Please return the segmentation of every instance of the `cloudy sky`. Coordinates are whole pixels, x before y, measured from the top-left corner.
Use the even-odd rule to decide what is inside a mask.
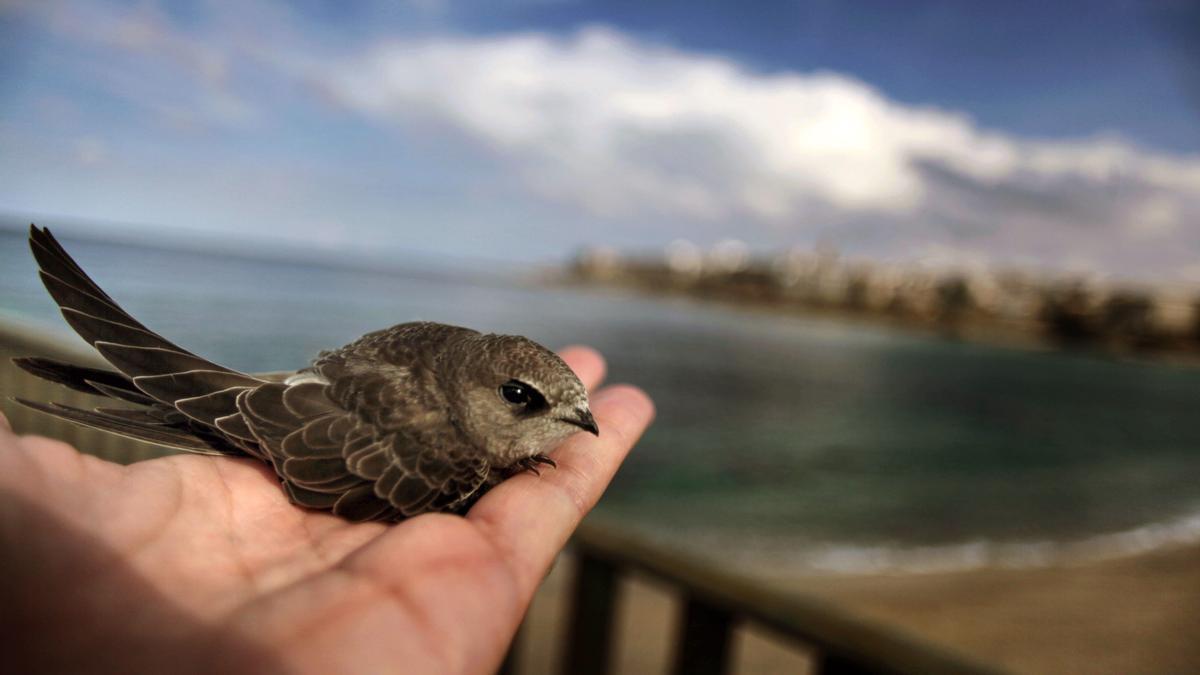
[[[757,249],[829,244],[851,254],[893,259],[980,261],[1200,280],[1200,27],[1200,13],[1191,2],[856,2],[769,0],[754,3],[432,0],[358,2],[73,2],[0,0],[0,212],[94,228],[240,242],[280,239],[333,251],[420,254],[527,261],[561,258],[588,243],[645,249],[686,237],[705,246],[726,238],[741,238]]]

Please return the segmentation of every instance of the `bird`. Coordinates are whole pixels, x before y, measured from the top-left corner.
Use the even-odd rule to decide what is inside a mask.
[[[109,370],[38,357],[19,357],[13,362],[28,373],[78,391],[123,401],[126,405],[88,409],[16,398],[19,404],[81,425],[191,453],[256,458],[271,467],[293,504],[330,512],[347,520],[396,522],[427,512],[465,513],[485,492],[514,474],[557,465],[546,453],[576,432],[600,433],[584,385],[560,357],[527,337],[484,333],[462,327],[423,321],[403,323],[367,334],[339,348],[321,352],[308,366],[287,373],[255,374],[227,368],[184,349],[138,322],[84,272],[47,228],[30,225],[29,242],[42,281],[67,323],[113,367]]]

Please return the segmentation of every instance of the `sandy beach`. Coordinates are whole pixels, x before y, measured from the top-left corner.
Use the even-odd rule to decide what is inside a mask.
[[[867,620],[886,625],[977,661],[1017,673],[1062,674],[1200,673],[1200,544],[1109,560],[1034,569],[992,569],[926,574],[798,577],[781,583],[782,588],[832,601]],[[617,655],[613,673],[667,673],[678,605],[669,590],[636,576],[626,581],[618,607]],[[572,564],[566,556],[550,575],[532,606],[520,649],[520,673],[557,673],[565,620],[564,605]],[[735,639],[735,673],[803,673],[809,669],[804,649],[754,626],[743,626]]]

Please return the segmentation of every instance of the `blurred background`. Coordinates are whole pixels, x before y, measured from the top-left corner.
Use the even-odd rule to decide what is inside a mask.
[[[231,366],[254,371],[300,368],[319,351],[389,324],[421,318],[527,335],[552,346],[588,342],[607,354],[613,379],[638,382],[657,399],[660,419],[624,467],[594,517],[660,543],[1017,672],[1188,672],[1200,665],[1200,422],[1200,8],[1192,2],[845,2],[770,0],[755,3],[427,0],[387,2],[74,2],[0,0],[0,320],[65,334],[23,242],[29,222],[50,226],[102,286],[145,323],[192,350]],[[626,630],[624,673],[657,667],[654,649]]]

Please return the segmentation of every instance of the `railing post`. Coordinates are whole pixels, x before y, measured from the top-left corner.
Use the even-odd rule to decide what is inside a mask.
[[[617,569],[611,562],[589,555],[585,549],[579,553],[572,597],[568,642],[561,672],[565,675],[604,675],[608,672],[612,654],[612,634],[617,584]]]
[[[723,675],[729,671],[730,661],[730,649],[734,614],[727,609],[714,606],[690,594],[685,597],[681,612],[680,633],[677,643],[673,671],[674,675]]]

